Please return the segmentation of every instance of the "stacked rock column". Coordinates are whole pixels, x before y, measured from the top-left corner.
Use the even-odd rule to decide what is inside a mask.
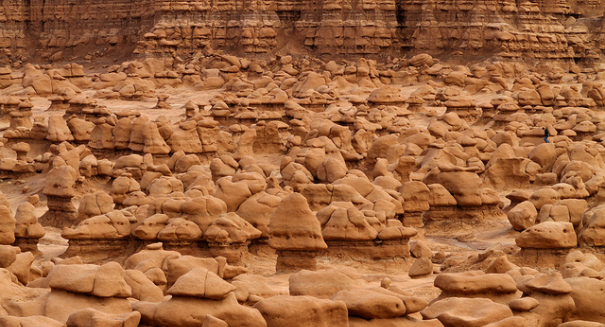
[[[269,244],[272,248],[276,249],[278,256],[276,266],[276,271],[279,272],[305,269],[310,270],[316,270],[316,258],[327,246],[322,237],[320,224],[316,217],[310,209],[305,197],[298,193],[293,193],[282,200],[271,217],[269,225],[269,231],[270,235]]]

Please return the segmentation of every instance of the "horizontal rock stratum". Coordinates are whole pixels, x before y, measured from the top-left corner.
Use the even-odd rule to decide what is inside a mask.
[[[603,2],[542,1],[532,2],[487,0],[479,2],[442,0],[415,1],[411,0],[350,1],[342,0],[307,1],[295,0],[241,1],[155,1],[149,0],[115,1],[15,0],[0,5],[0,59],[30,58],[52,60],[106,56],[121,57],[133,54],[172,55],[186,56],[210,49],[221,49],[236,55],[276,53],[325,55],[336,57],[344,55],[373,56],[426,52],[433,55],[496,56],[507,58],[568,59],[592,59],[602,55]]]

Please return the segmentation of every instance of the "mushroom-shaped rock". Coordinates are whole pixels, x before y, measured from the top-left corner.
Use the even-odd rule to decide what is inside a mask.
[[[54,168],[50,170],[47,176],[45,188],[43,190],[43,194],[49,196],[65,198],[70,198],[76,195],[74,188],[77,176],[77,172],[73,168],[69,166],[60,166]]]
[[[293,193],[282,200],[270,218],[269,229],[270,238],[269,245],[278,251],[278,259],[277,266],[279,270],[306,268],[314,269],[316,264],[315,257],[318,251],[325,250],[327,246],[323,239],[321,232],[321,225],[309,207],[306,198],[298,193]]]
[[[559,324],[576,306],[573,299],[570,295],[572,288],[568,282],[562,278],[561,272],[551,272],[549,273],[533,273],[523,274],[517,281],[517,288],[522,291],[526,297],[531,297],[538,301],[539,305],[534,308],[530,311],[523,313],[523,315],[535,321],[535,326],[547,326]]]
[[[321,227],[319,222],[316,217],[310,209],[305,197],[298,193],[293,193],[282,200],[271,217],[269,225],[270,235],[269,245],[278,250],[290,250],[294,251],[299,250],[306,251],[323,250],[328,247],[323,240],[321,233]]]
[[[154,109],[172,109],[171,105],[167,103],[167,101],[169,97],[169,95],[165,94],[160,94],[157,96],[158,100],[158,101]]]
[[[116,160],[111,172],[111,176],[115,178],[119,177],[122,173],[129,173],[138,178],[142,176],[147,167],[145,162],[143,156],[136,154],[131,154],[129,155],[121,156]]]
[[[186,153],[202,153],[203,151],[201,140],[196,128],[198,124],[193,120],[188,120],[180,124],[178,128],[172,130],[171,136],[167,139],[167,142],[170,146],[173,152],[182,151]]]
[[[577,246],[577,237],[572,224],[568,222],[554,222],[548,221],[530,227],[525,230],[515,238],[515,241],[518,246],[522,248],[535,248],[539,249],[560,248],[569,248]]]
[[[76,209],[71,200],[76,194],[74,187],[77,177],[77,173],[73,167],[65,165],[53,168],[49,172],[46,179],[46,183],[42,193],[47,196],[47,205],[49,210],[42,216],[40,220],[43,224],[56,227],[71,226],[77,219],[77,214]]]
[[[17,154],[17,160],[25,160],[28,152],[30,151],[30,145],[24,142],[20,142],[12,146],[12,148]]]

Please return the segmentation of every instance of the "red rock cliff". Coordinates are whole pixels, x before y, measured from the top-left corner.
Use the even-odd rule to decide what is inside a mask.
[[[603,1],[544,0],[536,2],[505,0],[355,0],[318,0],[170,1],[136,0],[132,1],[106,0],[77,1],[55,0],[4,0],[0,8],[0,51],[5,58],[24,55],[38,59],[54,59],[117,54],[170,55],[191,55],[208,48],[219,49],[238,54],[295,53],[336,56],[350,55],[381,56],[423,52],[439,55],[457,55],[566,59],[599,58],[603,52]]]

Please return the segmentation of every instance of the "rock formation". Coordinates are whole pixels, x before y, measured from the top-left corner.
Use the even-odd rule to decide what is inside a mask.
[[[47,197],[48,212],[40,219],[43,224],[49,224],[57,227],[70,226],[77,221],[77,212],[72,200],[76,193],[74,189],[77,175],[76,171],[70,166],[65,165],[51,169],[48,174],[49,175],[46,181],[46,185],[43,192]]]
[[[320,224],[316,217],[310,209],[304,196],[297,193],[293,193],[282,200],[270,218],[269,229],[270,238],[269,245],[278,251],[277,271],[288,270],[310,269],[314,270],[316,266],[316,257],[320,251],[325,250],[327,246],[323,239],[321,232]]]
[[[321,2],[153,2],[138,0],[131,3],[4,2],[0,8],[0,266],[0,326],[287,326],[497,326],[564,327],[599,326],[603,321],[603,247],[605,243],[605,134],[602,54],[602,5],[595,2],[443,2],[326,0]]]

